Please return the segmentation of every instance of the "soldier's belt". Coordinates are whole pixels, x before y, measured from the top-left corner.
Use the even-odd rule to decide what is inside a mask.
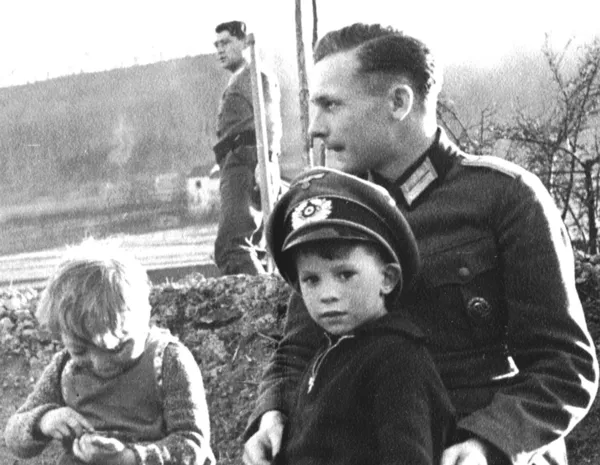
[[[238,134],[232,135],[218,142],[213,148],[213,150],[218,160],[225,156],[230,152],[242,146],[251,146],[256,145],[256,136],[254,130],[249,130]]]

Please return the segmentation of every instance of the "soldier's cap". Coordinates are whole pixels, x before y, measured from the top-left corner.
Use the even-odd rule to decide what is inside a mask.
[[[285,252],[301,244],[325,240],[353,240],[373,242],[380,244],[388,254],[391,261],[400,264],[402,271],[402,279],[395,293],[400,293],[402,288],[406,289],[420,268],[420,258],[416,242],[410,226],[390,195],[383,187],[349,174],[328,167],[317,167],[304,172],[292,181],[289,189],[275,205],[266,226],[267,245],[277,267],[284,278],[295,287],[295,264],[291,263]]]

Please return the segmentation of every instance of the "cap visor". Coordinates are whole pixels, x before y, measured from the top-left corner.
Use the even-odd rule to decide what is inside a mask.
[[[284,251],[301,244],[312,242],[327,240],[355,240],[375,242],[374,238],[356,229],[346,226],[336,225],[338,226],[316,227],[311,226],[300,228],[290,233],[284,242],[281,250]]]

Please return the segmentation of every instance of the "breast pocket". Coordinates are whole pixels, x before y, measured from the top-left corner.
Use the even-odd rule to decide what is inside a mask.
[[[457,312],[457,320],[466,321],[476,346],[496,343],[504,337],[506,325],[506,317],[501,267],[496,244],[493,236],[482,236],[425,257],[426,269],[423,277],[428,281],[427,286],[437,294],[439,304],[444,305],[445,298],[458,308],[446,308],[439,311]]]

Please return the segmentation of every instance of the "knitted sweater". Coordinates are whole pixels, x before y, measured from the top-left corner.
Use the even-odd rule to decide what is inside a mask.
[[[151,441],[127,442],[127,446],[133,450],[140,465],[176,465],[214,464],[214,456],[209,444],[210,436],[209,414],[200,370],[191,353],[183,344],[174,339],[164,349],[162,364],[162,385],[159,389],[162,395],[162,408],[165,434],[163,438]],[[56,354],[43,373],[25,402],[8,421],[5,432],[5,439],[7,446],[12,453],[23,458],[29,458],[40,454],[52,439],[41,434],[39,430],[39,422],[46,412],[67,405],[62,392],[62,377],[65,367],[70,359],[69,353],[63,349]]]

